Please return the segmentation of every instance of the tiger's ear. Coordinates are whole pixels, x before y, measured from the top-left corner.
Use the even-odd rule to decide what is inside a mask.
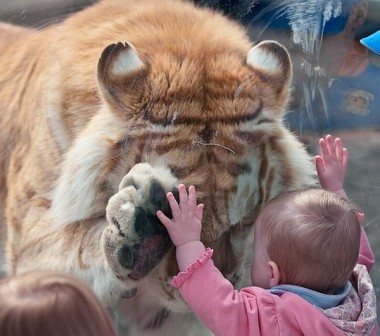
[[[264,41],[251,48],[248,53],[246,63],[254,69],[257,70],[260,75],[270,81],[272,85],[274,85],[278,94],[288,93],[292,78],[292,67],[290,57],[286,49],[280,43],[273,41]]]
[[[97,72],[98,85],[103,98],[111,104],[122,105],[128,105],[128,99],[141,92],[142,87],[145,83],[148,71],[148,66],[142,61],[134,47],[127,42],[123,43],[120,42],[110,45],[105,48],[102,53],[98,63]]]

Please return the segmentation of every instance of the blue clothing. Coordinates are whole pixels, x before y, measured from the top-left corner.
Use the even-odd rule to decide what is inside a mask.
[[[330,120],[326,120],[326,128],[337,129],[380,128],[380,69],[370,63],[364,72],[355,77],[343,78],[336,78],[332,79],[328,92],[328,108],[331,112],[330,116]]]
[[[322,309],[326,309],[338,306],[350,292],[352,288],[352,284],[348,281],[347,284],[334,294],[326,294],[315,291],[304,287],[292,285],[280,285],[272,287],[269,292],[273,294],[278,294],[280,295],[286,292],[290,292],[295,294],[301,297],[305,300],[313,305],[318,307]]]
[[[300,107],[287,115],[286,120],[290,128],[299,131],[322,131],[340,129],[344,130],[361,129],[380,129],[380,68],[379,68],[370,63],[362,73],[355,77],[331,77],[326,85],[323,97],[316,98],[312,103],[313,116],[308,116],[305,107]]]
[[[378,55],[380,55],[380,30],[360,40],[360,42],[370,50]]]

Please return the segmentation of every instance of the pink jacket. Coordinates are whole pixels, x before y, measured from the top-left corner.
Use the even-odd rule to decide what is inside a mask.
[[[258,287],[248,287],[238,291],[223,276],[214,265],[211,258],[212,250],[208,249],[202,257],[189,266],[186,272],[179,273],[172,281],[172,285],[180,290],[181,295],[195,313],[216,336],[221,335],[271,335],[291,336],[300,335],[326,336],[353,335],[377,335],[376,312],[376,298],[374,289],[368,273],[374,262],[374,257],[363,228],[359,259],[353,275],[353,288],[349,294],[339,306],[323,310],[311,304],[296,294],[288,292],[278,295]],[[202,295],[207,292],[207,296]]]

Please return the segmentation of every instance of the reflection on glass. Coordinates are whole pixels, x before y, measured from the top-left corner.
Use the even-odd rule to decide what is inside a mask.
[[[241,20],[246,24],[252,40],[256,42],[267,39],[277,40],[287,47],[292,57],[294,70],[293,93],[286,121],[291,129],[300,135],[301,139],[308,145],[309,151],[315,154],[319,137],[331,132],[335,136],[341,136],[350,153],[350,161],[346,189],[350,197],[362,208],[366,215],[364,223],[376,256],[380,260],[380,236],[377,232],[380,225],[379,201],[380,197],[380,179],[379,175],[380,157],[380,58],[361,45],[359,39],[380,29],[380,0],[261,0],[229,1],[193,0],[201,4],[210,4]],[[25,25],[42,26],[61,20],[62,15],[73,12],[92,2],[92,0],[63,0],[59,2],[52,0],[28,0],[22,1],[4,0],[0,6],[0,19]],[[372,272],[373,280],[379,292],[380,280],[380,272],[378,261]],[[251,4],[255,4],[247,15]],[[234,7],[227,4],[241,4]]]
[[[342,1],[297,1],[297,5],[294,1],[279,0],[269,2],[267,6],[263,5],[257,7],[251,14],[251,23],[252,39],[259,34],[259,39],[276,38],[280,34],[281,42],[287,45],[292,55],[295,74],[294,83],[295,89],[291,108],[293,112],[288,115],[288,122],[291,128],[302,133],[306,131],[314,131],[321,133],[331,130],[344,129],[361,129],[365,128],[378,129],[380,124],[380,114],[376,107],[378,103],[377,93],[380,89],[379,67],[375,65],[369,57],[369,51],[358,42],[358,35],[365,25],[368,15],[368,1],[358,0]]]

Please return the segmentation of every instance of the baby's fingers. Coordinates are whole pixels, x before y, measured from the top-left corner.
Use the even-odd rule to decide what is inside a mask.
[[[331,135],[327,135],[325,139],[327,146],[328,153],[331,155],[332,154],[334,154],[334,156],[336,152],[335,149],[335,143]]]
[[[319,176],[323,174],[325,170],[325,167],[324,162],[321,156],[315,156],[315,164],[317,172]]]
[[[347,149],[343,147],[340,137],[335,139],[335,144],[336,156],[339,162],[343,164],[344,167],[347,167],[348,161],[348,153]]]
[[[167,217],[161,210],[158,210],[156,213],[157,216],[161,222],[167,229],[171,226],[172,222],[172,220]]]
[[[188,198],[189,209],[194,212],[196,212],[195,211],[197,204],[196,195],[196,191],[194,186],[190,186],[189,189],[189,200]]]
[[[342,162],[343,160],[343,148],[342,143],[340,138],[336,138],[335,141],[335,150],[336,156],[338,160],[338,161]]]
[[[199,221],[202,221],[203,215],[204,204],[200,203],[202,204],[198,204],[196,207],[195,213],[196,217]]]
[[[172,192],[168,192],[166,196],[170,206],[172,212],[173,218],[173,219],[180,216],[181,215],[181,211],[177,202]]]
[[[319,141],[320,151],[321,156],[324,157],[328,156],[330,154],[329,151],[326,140],[323,138],[322,137]]]
[[[188,197],[188,196],[186,188],[184,184],[180,184],[178,188],[179,192],[180,207],[183,211],[186,207],[187,209]]]
[[[347,167],[349,158],[347,149],[345,148],[343,148],[343,160],[342,158],[343,166],[346,167]]]

